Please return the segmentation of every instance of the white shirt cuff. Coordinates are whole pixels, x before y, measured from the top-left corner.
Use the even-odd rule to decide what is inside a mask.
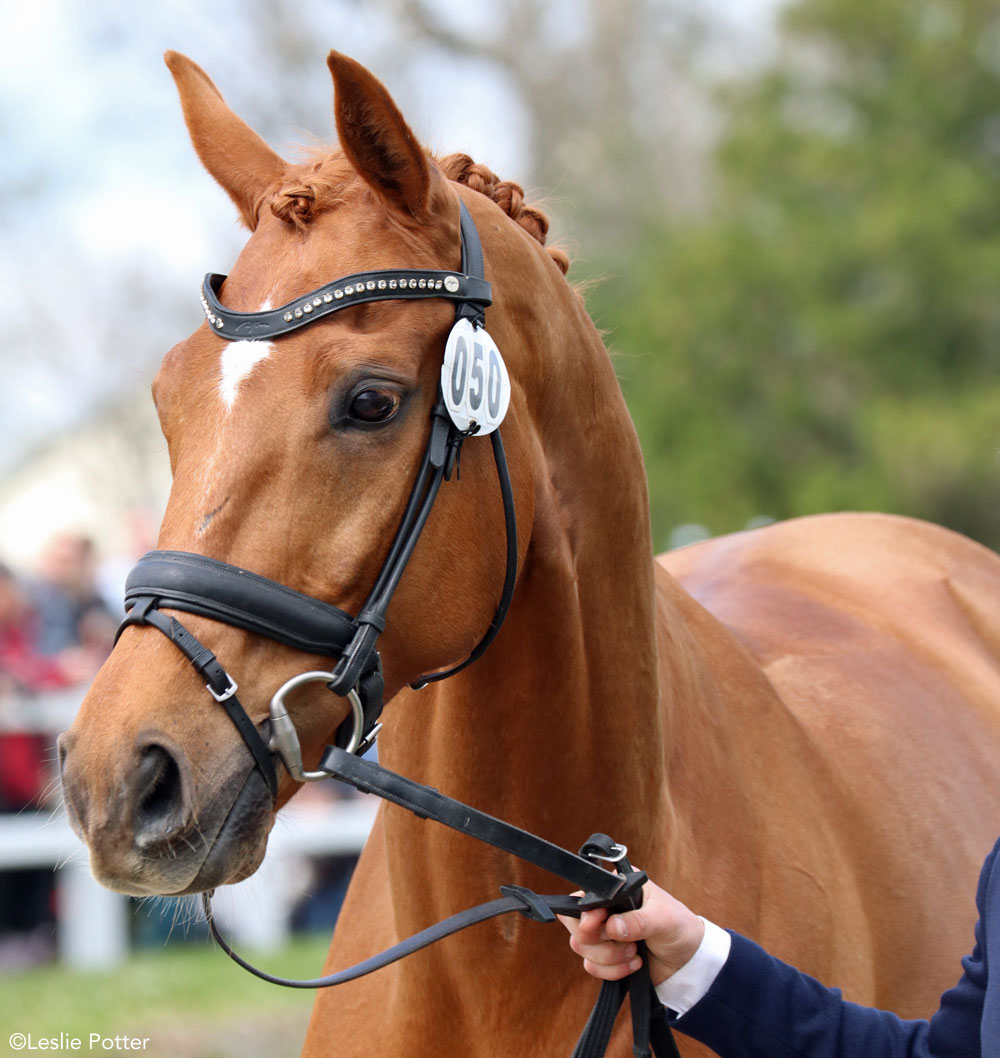
[[[729,956],[731,945],[731,935],[708,920],[702,919],[705,925],[705,933],[701,944],[689,961],[672,975],[656,987],[656,992],[661,1002],[678,1016],[685,1014],[706,995]]]

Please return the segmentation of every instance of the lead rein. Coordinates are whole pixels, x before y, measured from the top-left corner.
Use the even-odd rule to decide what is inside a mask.
[[[303,981],[276,978],[248,964],[231,949],[218,930],[211,913],[211,891],[203,894],[202,902],[213,936],[228,955],[258,977],[290,987],[315,988],[331,986],[367,974],[468,926],[516,910],[537,921],[554,922],[556,914],[578,917],[583,910],[605,907],[623,911],[641,905],[641,888],[648,876],[632,868],[625,855],[625,849],[603,834],[593,834],[578,854],[489,815],[337,747],[328,746],[318,768],[366,793],[372,793],[423,818],[435,821],[498,848],[558,876],[584,890],[584,896],[540,895],[519,886],[501,886],[502,897],[452,916],[355,967],[327,977]],[[605,870],[598,861],[614,862],[617,870]]]
[[[629,864],[626,849],[604,834],[593,834],[577,854],[521,829],[337,747],[328,746],[320,762],[319,770],[366,793],[371,793],[408,810],[423,819],[430,819],[505,851],[561,877],[584,890],[584,896],[542,895],[517,885],[500,886],[501,897],[462,911],[349,968],[319,978],[293,979],[279,977],[255,967],[235,952],[218,930],[211,911],[211,891],[202,894],[202,904],[212,936],[227,955],[245,970],[272,984],[301,989],[333,987],[372,973],[467,927],[516,911],[537,922],[554,922],[557,915],[579,917],[583,910],[606,907],[613,912],[639,908],[647,875]],[[633,1028],[633,1053],[639,1058],[651,1057],[650,1041],[658,1058],[680,1058],[650,978],[647,958],[641,968],[623,982],[604,982],[595,1005],[573,1053],[573,1058],[598,1058],[605,1054],[616,1017],[627,993],[630,997]],[[614,872],[599,866],[599,862],[614,863]]]

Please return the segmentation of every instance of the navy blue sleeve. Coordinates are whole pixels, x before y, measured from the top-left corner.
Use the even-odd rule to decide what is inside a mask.
[[[813,978],[774,958],[747,938],[733,933],[731,955],[706,996],[682,1017],[672,1023],[677,1030],[707,1045],[723,1058],[859,1058],[977,1058],[1000,1053],[995,1040],[984,1048],[983,1026],[1000,1018],[1000,1009],[993,1009],[999,984],[988,985],[986,915],[989,903],[1000,903],[1000,876],[990,885],[1000,841],[983,868],[977,899],[980,915],[974,951],[962,961],[963,973],[957,985],[942,996],[940,1008],[930,1021],[903,1021],[894,1014],[844,1001],[839,990],[827,988]]]

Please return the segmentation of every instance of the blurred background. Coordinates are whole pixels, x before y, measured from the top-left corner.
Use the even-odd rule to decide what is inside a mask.
[[[147,391],[163,352],[202,323],[197,291],[206,270],[226,272],[245,238],[228,200],[202,171],[190,147],[162,52],[175,47],[205,66],[232,106],[281,153],[333,137],[327,51],[334,46],[367,64],[384,80],[420,138],[435,152],[463,151],[524,188],[552,217],[550,240],[563,247],[611,352],[644,445],[657,549],[793,516],[834,509],[878,509],[927,518],[1000,546],[1000,11],[992,0],[306,0],[163,0],[143,6],[114,0],[1,0],[0,14],[0,308],[7,323],[0,358],[0,817],[0,1033],[125,1030],[153,1037],[147,1054],[296,1054],[311,1000],[255,982],[208,949],[189,909],[108,898],[88,890],[85,863],[59,812],[52,782],[52,746],[110,645],[125,571],[154,540],[169,483],[166,456]],[[272,965],[309,975],[316,969],[366,820],[365,809],[319,796],[284,827],[286,859],[229,920],[238,937],[270,953]]]

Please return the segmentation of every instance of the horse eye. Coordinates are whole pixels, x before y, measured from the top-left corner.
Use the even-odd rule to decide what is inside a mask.
[[[391,418],[399,408],[401,401],[400,396],[391,390],[377,389],[365,389],[358,393],[352,398],[349,408],[350,418],[365,423],[379,423],[384,422]]]

